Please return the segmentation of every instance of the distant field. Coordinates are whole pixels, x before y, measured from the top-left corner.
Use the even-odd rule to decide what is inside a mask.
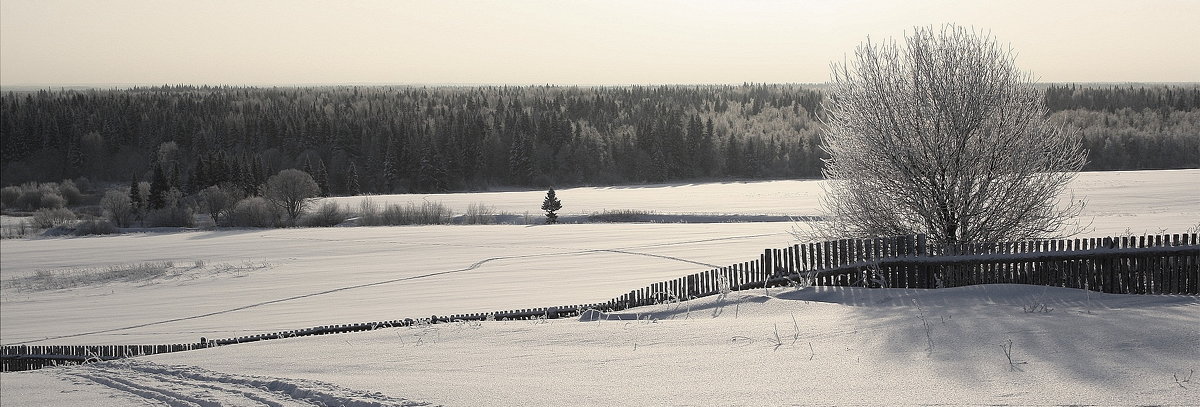
[[[821,180],[782,180],[688,184],[654,184],[642,186],[588,187],[561,189],[556,192],[563,205],[560,215],[585,215],[611,210],[638,210],[661,214],[695,214],[791,216],[800,217],[820,215]],[[1128,228],[1135,233],[1200,224],[1200,170],[1082,172],[1067,193],[1089,201],[1080,217],[1085,223],[1095,218],[1093,233],[1099,235],[1122,233]],[[544,190],[526,191],[441,194],[409,194],[326,198],[354,209],[365,198],[376,204],[419,204],[423,202],[441,202],[460,215],[470,204],[483,203],[499,212],[541,217],[540,205],[545,194]]]

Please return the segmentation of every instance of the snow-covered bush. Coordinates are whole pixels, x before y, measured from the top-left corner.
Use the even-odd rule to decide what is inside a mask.
[[[57,183],[45,183],[39,184],[30,182],[18,186],[6,187],[1,194],[5,208],[28,211],[32,211],[42,208],[59,208],[67,206],[71,202],[63,196],[64,191],[73,198],[82,200],[82,197],[72,183],[64,189]]]
[[[109,189],[100,201],[100,205],[106,217],[118,227],[128,227],[132,219],[134,211],[132,202],[128,193],[119,189]]]
[[[77,218],[74,213],[67,209],[59,207],[60,208],[44,208],[36,210],[31,218],[33,226],[46,229],[66,225],[75,221]]]
[[[468,225],[477,225],[492,224],[496,223],[495,209],[483,203],[472,203],[468,205],[465,213],[461,218],[460,223]]]
[[[279,215],[275,206],[262,197],[250,197],[238,201],[230,211],[222,219],[224,226],[241,227],[273,227],[278,223]]]
[[[314,227],[326,227],[335,226],[345,221],[349,216],[342,206],[333,201],[325,201],[313,211],[301,217],[299,222],[301,226]]]
[[[380,211],[379,207],[368,201],[364,200],[360,205],[359,226],[376,226],[449,224],[453,213],[448,207],[440,202],[423,202],[420,206],[410,203],[402,205],[398,204],[392,204],[388,205]]]

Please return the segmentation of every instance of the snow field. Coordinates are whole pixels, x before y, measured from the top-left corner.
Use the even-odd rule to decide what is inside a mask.
[[[1175,382],[1200,366],[1200,301],[1194,296],[1119,296],[1045,287],[993,285],[937,290],[827,288],[737,292],[721,303],[716,297],[601,316],[604,321],[503,321],[386,329],[363,333],[285,339],[148,357],[116,363],[5,374],[0,383],[3,405],[79,405],[300,404],[288,391],[265,393],[240,387],[262,376],[290,385],[299,393],[370,395],[363,402],[399,406],[412,400],[449,405],[630,405],[1195,404],[1199,382]],[[49,291],[0,290],[0,343],[15,344],[166,343],[235,336],[333,324],[598,302],[655,282],[754,258],[764,249],[791,245],[790,222],[694,224],[608,224],[379,227],[202,231],[0,241],[0,278],[7,280],[46,270],[65,270],[169,261],[175,266],[162,278]],[[1088,236],[1184,231],[1200,223],[1200,170],[1082,173],[1075,188],[1090,200],[1084,214],[1094,229]],[[817,181],[765,182],[558,190],[567,213],[584,214],[605,209],[635,209],[669,213],[815,215]],[[429,196],[391,196],[372,199],[439,199],[456,209],[480,201],[504,210],[536,213],[544,191]],[[1000,348],[1011,340],[1013,365]],[[1024,312],[1041,303],[1051,312]]]
[[[517,225],[255,229],[133,234],[100,237],[5,240],[0,261],[0,279],[28,276],[39,270],[63,270],[170,261],[178,268],[170,278],[43,292],[0,291],[5,313],[0,322],[0,343],[141,343],[194,342],[200,337],[219,338],[320,325],[599,302],[651,283],[755,258],[763,249],[790,246],[792,222],[695,224],[583,224],[544,226]],[[1081,173],[1075,189],[1090,199],[1084,222],[1093,225],[1093,236],[1166,231],[1181,232],[1200,222],[1200,170]],[[814,215],[819,181],[777,181],[663,186],[564,189],[560,193],[567,207],[584,212],[633,206],[670,214],[716,207],[747,215],[789,213],[800,216]],[[542,191],[428,196],[390,196],[371,199],[447,199],[452,208],[482,201],[506,211],[541,200]]]
[[[2,291],[4,311],[0,335],[5,343],[167,343],[196,341],[201,337],[220,338],[322,325],[599,302],[641,286],[710,268],[699,263],[722,265],[740,261],[766,247],[785,246],[791,238],[777,224],[721,224],[715,236],[712,224],[593,225],[521,226],[516,225],[332,228],[224,231],[20,241],[1,258],[6,277],[32,274],[40,261],[55,269],[85,266],[85,258],[97,266],[147,261],[173,261],[182,274],[173,278],[44,292]],[[226,273],[221,265],[240,266],[239,258],[270,266]],[[35,254],[44,250],[79,251],[84,255],[47,258]],[[205,268],[193,270],[196,258],[204,260]],[[123,329],[149,323],[154,325]]]
[[[994,285],[935,290],[835,288],[779,289],[766,296],[759,290],[737,293],[722,301],[712,297],[687,303],[643,307],[589,323],[571,320],[478,322],[380,330],[359,334],[298,338],[147,357],[148,362],[167,365],[189,365],[240,375],[275,375],[327,381],[335,385],[451,405],[892,405],[937,404],[1043,405],[1048,404],[1191,404],[1200,393],[1194,386],[1176,384],[1171,374],[1184,375],[1200,363],[1199,298],[1183,296],[1145,297],[1086,293],[1081,290],[1011,285]],[[1041,301],[1053,310],[1047,313],[1026,313],[1022,306]],[[1001,347],[1011,341],[1014,364],[1010,365]]]

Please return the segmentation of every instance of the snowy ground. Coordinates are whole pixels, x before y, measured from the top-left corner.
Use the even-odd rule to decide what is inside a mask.
[[[829,290],[744,298],[738,305],[694,304],[674,310],[654,309],[659,322],[611,321],[487,322],[272,341],[144,358],[113,364],[3,375],[0,399],[5,405],[76,404],[83,401],[120,405],[150,400],[172,404],[206,391],[226,404],[258,398],[290,405],[302,392],[326,401],[395,404],[413,401],[452,405],[673,404],[1193,404],[1198,395],[1192,382],[1175,383],[1200,366],[1200,308],[1195,297],[1091,296],[1090,306],[1079,290],[992,286],[923,293],[903,290]],[[0,289],[0,343],[73,344],[184,342],[339,323],[598,302],[650,283],[757,257],[762,249],[789,245],[791,222],[752,223],[443,226],[204,231],[1,241],[0,278],[9,281],[45,270],[65,272],[168,261],[172,264],[159,278],[47,291]],[[817,181],[781,181],[618,188],[579,188],[558,191],[568,215],[608,209],[634,209],[668,213],[714,213],[748,215],[816,215]],[[1075,193],[1089,197],[1084,221],[1093,223],[1092,236],[1165,231],[1179,233],[1200,223],[1200,170],[1080,174]],[[535,212],[544,191],[372,198],[377,202],[429,198],[461,211],[470,203],[482,202],[511,213]],[[250,385],[276,377],[288,391],[262,395]],[[1024,313],[1032,294],[1056,310],[1043,314]],[[1012,371],[999,345],[1011,339],[1016,361]],[[772,338],[777,325],[782,343],[777,349]]]
[[[250,405],[262,397],[290,404],[294,395],[307,394],[352,406],[425,402],[448,405],[909,405],[913,404],[986,405],[1192,405],[1200,396],[1200,377],[1187,382],[1189,371],[1200,368],[1200,297],[1108,295],[1069,289],[1008,285],[991,285],[938,290],[831,288],[735,293],[723,301],[712,297],[685,304],[646,307],[588,322],[573,320],[486,322],[385,329],[364,333],[286,339],[155,356],[86,367],[58,368],[4,375],[2,397],[17,404],[96,402],[123,405],[141,402],[211,401],[224,405]],[[1024,312],[1031,304],[1045,304],[1049,312]]]

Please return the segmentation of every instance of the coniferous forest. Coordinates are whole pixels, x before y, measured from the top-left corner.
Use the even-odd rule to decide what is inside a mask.
[[[817,87],[748,84],[740,86],[587,87],[524,86],[518,87],[156,87],[121,90],[54,90],[4,93],[0,100],[0,142],[4,185],[85,177],[93,181],[128,183],[158,178],[188,194],[216,184],[235,185],[250,193],[269,176],[289,167],[311,173],[325,194],[459,191],[502,186],[591,185],[717,179],[762,179],[820,177],[823,154],[820,148],[822,91]],[[1047,87],[1046,102],[1055,120],[1082,130],[1092,170],[1200,168],[1200,88],[1196,86],[1104,86],[1054,85]]]

